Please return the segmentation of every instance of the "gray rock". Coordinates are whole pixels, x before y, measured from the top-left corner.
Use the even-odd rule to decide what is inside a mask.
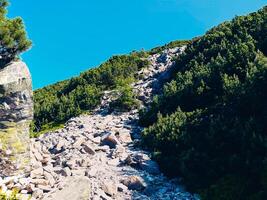
[[[40,189],[38,189],[34,191],[32,195],[32,197],[36,199],[40,199],[43,195],[43,191]]]
[[[44,172],[44,176],[47,181],[48,179],[48,181],[50,185],[50,186],[54,186],[56,182],[53,176],[49,173],[45,171]]]
[[[144,182],[140,177],[136,176],[132,176],[128,177],[120,182],[129,188],[127,189],[140,191],[146,188],[146,184]]]
[[[31,178],[38,178],[42,177],[43,173],[44,173],[43,168],[38,168],[36,169],[31,171]]]
[[[69,167],[64,167],[66,168],[62,169],[61,174],[64,176],[71,176],[72,172]]]
[[[120,143],[116,137],[117,136],[112,135],[114,134],[109,133],[105,135],[101,138],[101,145],[107,145],[111,148],[114,148],[118,145],[120,145]]]
[[[119,185],[118,183],[118,191],[121,192],[127,191],[127,186],[125,186],[125,185],[120,183]]]
[[[92,147],[91,148],[92,144],[87,143],[83,145],[83,147],[84,151],[91,155],[95,155],[95,151]]]
[[[2,147],[6,149],[11,150],[12,154],[7,157],[11,161],[11,165],[15,166],[14,170],[10,167],[5,164],[0,162],[0,176],[3,175],[9,176],[19,174],[29,169],[29,162],[30,158],[29,151],[29,146],[30,142],[29,135],[29,124],[33,117],[33,109],[32,90],[31,77],[28,69],[25,63],[21,61],[15,61],[17,62],[12,62],[3,68],[0,68],[0,143]]]
[[[116,138],[117,137],[121,144],[127,144],[132,142],[132,139],[129,131],[117,131],[115,134]]]
[[[105,180],[102,184],[103,191],[108,195],[112,197],[115,197],[117,193],[117,184],[112,181],[108,180]]]
[[[91,181],[86,177],[68,177],[65,181],[63,188],[60,190],[56,190],[55,192],[47,194],[43,199],[44,200],[86,200],[90,199],[91,195]]]

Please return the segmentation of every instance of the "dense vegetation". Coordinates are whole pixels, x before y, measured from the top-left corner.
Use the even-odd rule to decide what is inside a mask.
[[[129,111],[132,109],[138,109],[139,107],[139,102],[136,97],[136,95],[133,91],[131,86],[127,85],[126,86],[120,87],[118,89],[119,93],[119,97],[114,101],[110,103],[110,109],[112,110],[125,111]]]
[[[16,58],[21,53],[31,47],[31,43],[27,38],[23,22],[21,18],[8,19],[6,16],[7,11],[6,8],[8,5],[8,1],[6,0],[0,0],[0,68]]]
[[[86,71],[79,76],[38,90],[34,92],[34,100],[35,104],[34,107],[35,111],[34,115],[33,130],[36,132],[47,129],[64,122],[70,118],[78,115],[85,111],[89,111],[99,105],[103,91],[117,89],[122,92],[114,107],[115,108],[119,106],[125,109],[129,109],[129,107],[136,106],[136,101],[131,91],[129,91],[129,84],[136,79],[136,72],[149,64],[147,60],[142,58],[146,56],[144,52],[134,52],[129,55],[114,56],[97,68]]]
[[[171,176],[180,176],[191,190],[201,193],[203,199],[211,200],[258,200],[267,199],[267,97],[267,6],[260,10],[247,16],[236,17],[230,22],[226,22],[210,30],[203,36],[189,44],[184,54],[179,57],[171,80],[164,87],[163,94],[155,97],[150,109],[146,111],[142,111],[140,123],[148,127],[143,133],[143,144],[154,153],[154,157],[158,160],[163,170]]]

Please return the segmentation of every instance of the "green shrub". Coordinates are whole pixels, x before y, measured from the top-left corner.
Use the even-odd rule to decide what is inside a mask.
[[[119,97],[114,101],[110,103],[110,107],[112,110],[125,111],[130,111],[130,110],[139,108],[139,102],[136,98],[136,96],[133,91],[131,87],[127,85],[118,89]]]
[[[257,12],[245,16],[237,17],[230,22],[226,22],[210,30],[203,36],[195,40],[186,48],[185,53],[180,56],[172,73],[172,80],[164,86],[162,95],[155,97],[150,109],[140,113],[140,123],[148,128],[143,132],[143,145],[153,151],[163,171],[169,175],[182,177],[189,189],[202,194],[203,199],[222,200],[248,200],[265,199],[267,191],[265,171],[267,154],[266,136],[267,106],[267,73],[266,42],[267,6]]]
[[[17,18],[11,19],[7,18],[6,15],[7,11],[6,8],[8,5],[8,1],[6,0],[0,0],[0,42],[1,40],[0,49],[0,68],[1,68],[6,64],[18,57],[20,53],[29,49],[31,45],[31,41],[28,40],[26,34],[23,22],[21,18]]]

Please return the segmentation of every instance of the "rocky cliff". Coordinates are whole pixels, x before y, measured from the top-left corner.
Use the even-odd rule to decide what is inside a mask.
[[[1,156],[0,163],[0,176],[8,176],[22,173],[29,168],[29,124],[33,117],[32,85],[31,81],[31,77],[28,69],[25,63],[21,61],[15,61],[17,62],[12,62],[0,70],[0,146],[0,152]]]

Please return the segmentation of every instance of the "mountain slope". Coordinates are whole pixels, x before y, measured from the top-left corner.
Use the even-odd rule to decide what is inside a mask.
[[[162,199],[199,200],[198,196],[189,193],[180,185],[180,181],[167,179],[159,170],[157,163],[150,159],[149,153],[139,148],[140,134],[143,128],[138,125],[138,109],[133,109],[121,112],[110,108],[114,101],[117,101],[113,94],[115,90],[109,90],[104,92],[101,98],[100,105],[89,114],[85,114],[69,119],[63,128],[55,131],[51,131],[31,140],[31,156],[32,170],[30,176],[26,175],[15,177],[7,177],[0,181],[1,188],[8,188],[10,190],[15,188],[29,194],[23,194],[26,200],[31,194],[34,199],[52,200],[65,199],[77,200],[84,199],[114,199],[118,200],[131,199],[158,200]],[[173,66],[173,58],[178,56],[184,51],[184,47],[165,50],[162,54],[154,54],[147,57],[151,64],[147,67],[142,69],[137,72],[139,78],[130,85],[136,94],[136,98],[144,105],[149,102],[152,96],[159,91],[160,86],[169,75],[170,70]]]
[[[82,113],[90,111],[97,107],[100,103],[101,96],[103,95],[105,90],[118,90],[123,93],[125,98],[121,99],[114,104],[115,107],[122,107],[126,110],[137,106],[138,102],[137,103],[131,89],[130,84],[139,78],[138,71],[149,66],[149,62],[147,59],[148,56],[158,53],[166,49],[182,46],[190,41],[174,41],[161,47],[157,47],[147,52],[142,51],[138,52],[134,51],[128,55],[124,55],[114,56],[96,68],[87,71],[82,73],[77,77],[72,78],[34,91],[34,99],[35,105],[34,121],[32,125],[33,135],[38,135],[38,132],[47,130],[57,126],[57,125],[62,124],[72,117],[77,116]]]
[[[167,82],[162,88],[159,84],[157,90],[163,93],[156,96],[150,105],[140,112],[140,125],[147,127],[143,133],[143,146],[151,151],[165,173],[171,176],[183,178],[184,182],[192,191],[201,193],[203,199],[211,200],[258,200],[267,198],[266,160],[267,156],[266,133],[267,107],[266,102],[267,42],[266,7],[258,11],[245,16],[237,17],[230,22],[226,22],[208,31],[204,36],[196,38],[189,42],[183,41],[177,44],[188,44],[185,52],[177,58],[175,66],[168,72]],[[91,111],[101,105],[101,97],[105,97],[106,91],[119,91],[118,99],[108,104],[115,109],[121,109],[127,111],[138,106],[138,93],[134,92],[133,84],[143,76],[137,72],[149,66],[148,56],[163,49],[157,48],[149,52],[135,52],[128,56],[115,56],[98,68],[83,73],[78,77],[35,91],[35,131],[39,131],[64,122],[71,117],[76,116],[86,111]]]
[[[141,58],[143,57],[142,53],[133,53],[129,55],[114,56],[106,62],[101,65],[100,67],[86,71],[77,77],[45,87],[34,92],[35,110],[34,125],[33,127],[34,131],[40,131],[56,124],[63,123],[72,117],[80,114],[85,111],[91,110],[100,104],[100,99],[104,90],[114,89],[121,85],[125,86],[132,82],[136,77],[134,77],[137,71],[144,67],[148,66],[147,60]]]
[[[267,107],[266,101],[267,87],[267,56],[267,6],[257,12],[245,16],[237,17],[230,22],[226,22],[210,30],[203,36],[198,38],[188,45],[185,52],[177,60],[172,75],[172,80],[164,86],[163,94],[155,97],[149,109],[142,112],[140,123],[148,127],[143,133],[143,144],[154,153],[162,168],[166,173],[172,176],[182,176],[185,182],[192,190],[202,193],[203,199],[224,200],[267,199],[266,162],[267,154],[266,143],[267,137],[266,133]]]

